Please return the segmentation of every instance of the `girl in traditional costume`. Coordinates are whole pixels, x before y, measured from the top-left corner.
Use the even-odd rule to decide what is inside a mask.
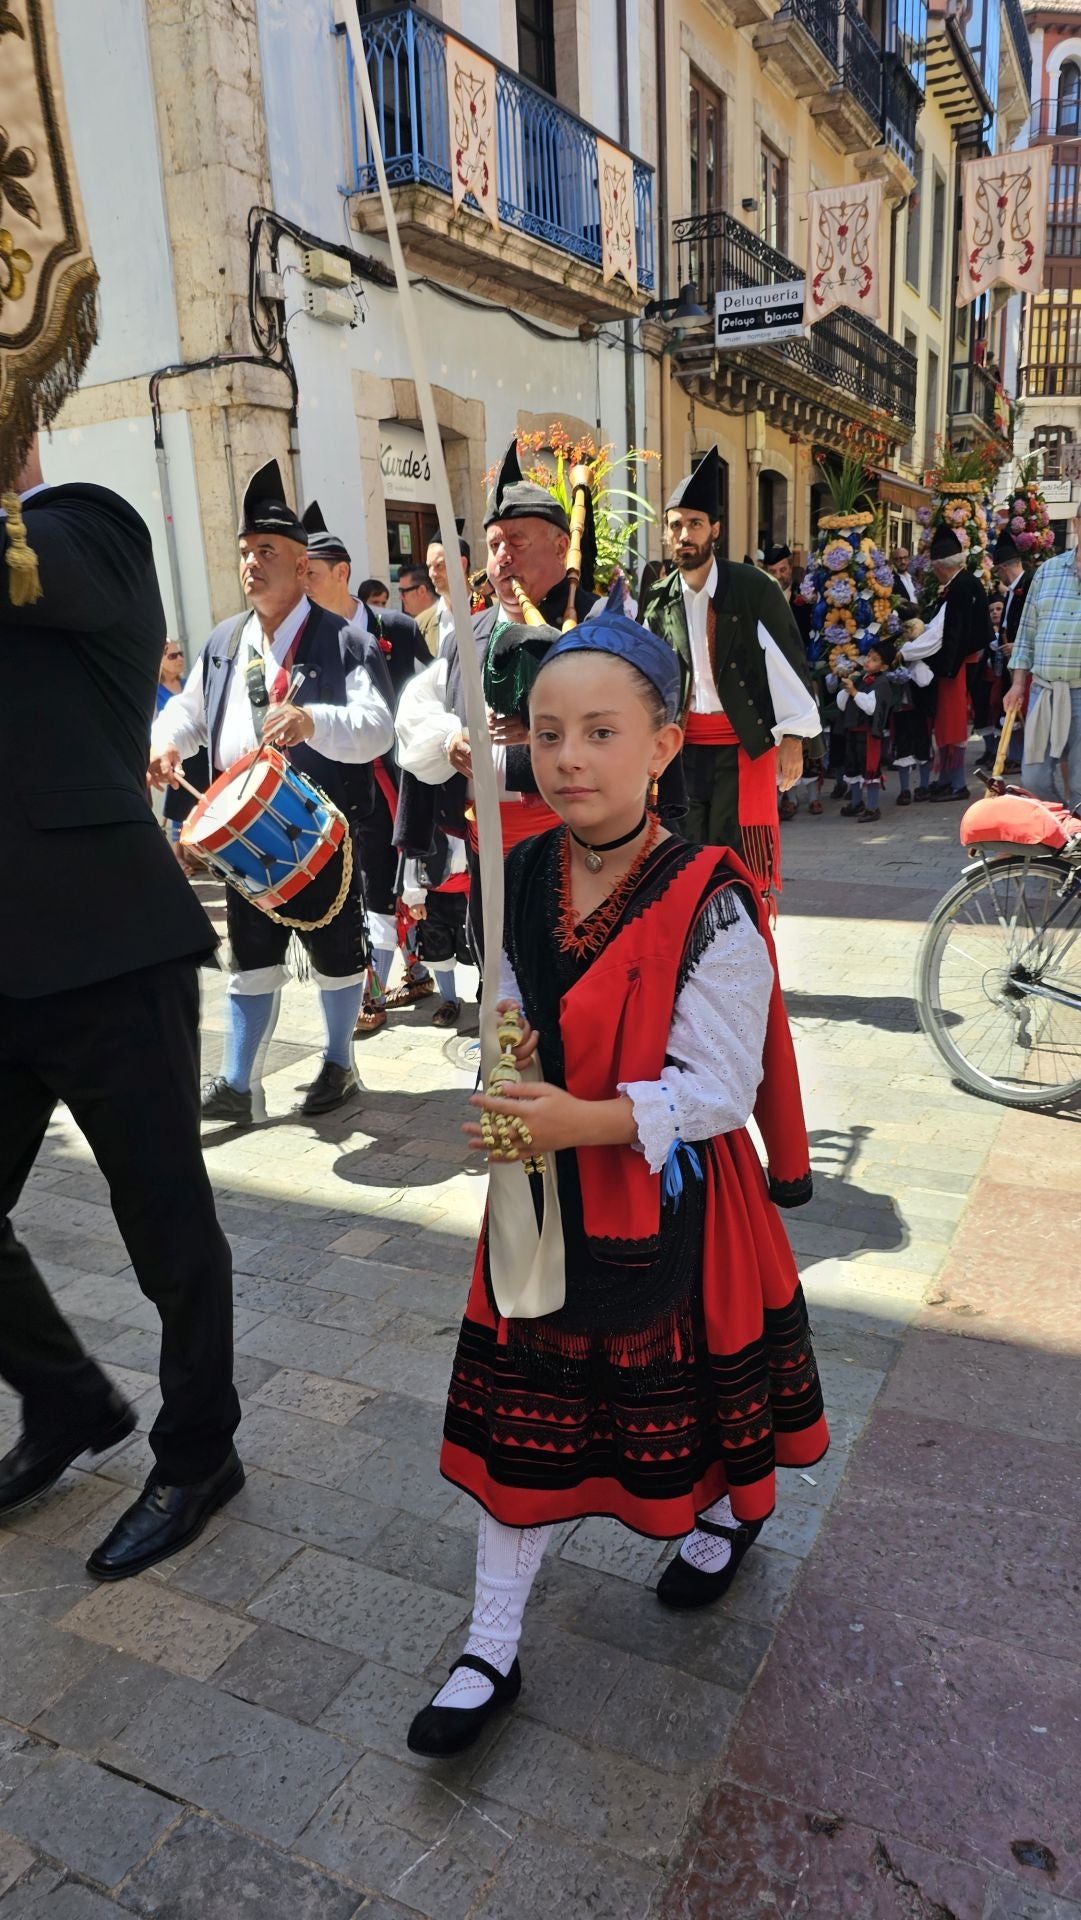
[[[446,1684],[410,1726],[409,1748],[432,1757],[461,1751],[521,1688],[517,1649],[525,1604],[553,1524],[604,1514],[655,1540],[687,1535],[656,1589],[663,1604],[694,1608],[720,1599],[775,1502],[775,1466],[809,1467],[829,1444],[802,1289],[774,1201],[795,1205],[810,1197],[808,1151],[793,1052],[778,985],[768,922],[750,872],[730,851],[690,845],[666,833],[645,798],[680,747],[680,663],[666,643],[621,614],[606,611],[559,640],[546,655],[530,693],[531,747],[538,788],[566,825],[522,843],[508,855],[501,1011],[522,1009],[517,1065],[544,1077],[473,1097],[481,1112],[466,1132],[493,1160],[546,1158],[545,1173],[530,1172],[529,1229],[561,1222],[558,1295],[506,1308],[506,1237],[485,1221],[449,1391],[441,1471],[481,1504],[475,1609],[464,1652]],[[753,1110],[770,1156],[769,1183],[745,1128]],[[523,1182],[518,1167],[492,1173]]]

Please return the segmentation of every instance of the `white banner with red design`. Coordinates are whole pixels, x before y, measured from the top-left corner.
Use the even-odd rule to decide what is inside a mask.
[[[882,201],[882,181],[870,181],[808,193],[808,254],[804,314],[805,324],[818,321],[840,306],[847,306],[875,321],[881,312],[880,235]]]
[[[957,305],[963,307],[997,284],[1035,293],[1041,290],[1044,265],[1051,147],[1045,146],[963,162],[961,169],[963,202]]]
[[[470,193],[496,230],[500,227],[497,179],[496,72],[492,63],[448,34],[445,43],[451,159],[452,198],[456,210]]]
[[[632,291],[637,291],[636,232],[634,192],[634,166],[631,156],[598,136],[597,143],[598,184],[600,199],[602,254],[602,279],[606,283],[621,273]]]

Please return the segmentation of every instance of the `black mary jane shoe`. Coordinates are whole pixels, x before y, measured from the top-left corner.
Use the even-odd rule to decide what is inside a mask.
[[[244,1467],[232,1446],[224,1463],[213,1475],[198,1483],[178,1487],[161,1484],[153,1475],[134,1504],[125,1511],[105,1540],[87,1559],[87,1570],[99,1580],[113,1581],[133,1576],[177,1552],[197,1538],[212,1515],[242,1490],[245,1478]]]
[[[352,1067],[345,1067],[325,1059],[319,1073],[294,1111],[303,1116],[316,1116],[334,1111],[351,1101],[362,1090]]]
[[[740,1524],[733,1527],[700,1519],[696,1524],[699,1530],[725,1538],[731,1543],[732,1551],[728,1562],[717,1573],[709,1573],[696,1569],[678,1553],[665,1569],[655,1589],[661,1603],[671,1608],[688,1610],[704,1607],[718,1602],[729,1589],[747,1552],[761,1530],[762,1522]]]
[[[110,1389],[99,1412],[81,1428],[58,1439],[46,1440],[25,1435],[0,1461],[0,1517],[15,1512],[42,1496],[58,1481],[69,1466],[85,1452],[101,1453],[119,1444],[135,1430],[136,1420],[131,1408],[114,1389]]]
[[[427,1757],[442,1758],[457,1754],[474,1744],[487,1722],[495,1712],[512,1704],[520,1692],[522,1683],[520,1666],[517,1657],[506,1677],[479,1656],[462,1655],[451,1670],[452,1674],[460,1668],[471,1668],[492,1683],[493,1692],[489,1699],[474,1708],[438,1707],[431,1702],[415,1716],[407,1735],[407,1746],[411,1752]]]

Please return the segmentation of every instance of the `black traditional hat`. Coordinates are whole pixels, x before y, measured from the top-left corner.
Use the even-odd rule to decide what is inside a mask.
[[[488,496],[483,524],[486,529],[496,522],[525,518],[543,519],[567,534],[570,530],[569,519],[563,507],[544,487],[523,477],[517,455],[516,437],[510,443],[493,486]]]
[[[1004,533],[999,536],[991,555],[993,564],[997,566],[1022,561],[1024,557],[1010,533]]]
[[[301,523],[308,535],[308,552],[311,557],[321,559],[331,564],[342,561],[349,563],[352,558],[340,537],[329,532],[317,502],[312,501],[301,516]]]
[[[719,521],[720,514],[720,461],[715,445],[705,453],[689,475],[680,482],[666,503],[665,512],[681,507],[687,510],[705,513],[711,522]]]
[[[295,541],[306,548],[308,544],[308,533],[303,523],[287,503],[284,483],[278,462],[274,460],[265,464],[249,480],[243,497],[241,521],[237,536],[256,533],[274,534]]]
[[[949,526],[939,526],[935,531],[930,542],[928,552],[930,560],[939,561],[955,558],[963,553],[962,545],[955,532]]]
[[[764,558],[764,564],[767,568],[778,564],[786,559],[791,559],[791,548],[786,544],[775,544],[767,547]]]

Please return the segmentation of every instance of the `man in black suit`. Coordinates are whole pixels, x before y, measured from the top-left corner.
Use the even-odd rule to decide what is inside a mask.
[[[199,1142],[197,966],[215,947],[215,937],[147,805],[144,771],[165,628],[148,530],[128,503],[97,485],[45,486],[35,445],[19,478],[28,538],[38,557],[43,596],[31,606],[12,606],[7,589],[6,524],[0,516],[0,667],[7,689],[0,703],[0,886],[7,913],[0,948],[0,1373],[22,1399],[23,1437],[0,1463],[0,1518],[44,1493],[80,1454],[112,1447],[135,1428],[132,1413],[59,1312],[10,1219],[58,1101],[66,1103],[109,1183],[113,1208],[140,1286],[162,1316],[161,1411],[149,1435],[156,1466],[143,1492],[88,1560],[89,1570],[105,1580],[136,1573],[185,1545],[244,1482],[233,1438],[241,1413],[232,1381],[231,1261],[216,1215]]]
[[[280,749],[355,825],[354,771],[387,750],[393,742],[393,716],[362,658],[356,659],[345,621],[308,601],[308,531],[288,504],[278,462],[270,461],[251,478],[245,492],[239,539],[240,579],[251,612],[225,620],[211,634],[183,689],[160,713],[152,730],[150,777],[155,785],[173,784],[185,756],[208,745],[212,777],[234,766],[261,743]],[[352,1061],[352,1040],[367,973],[369,950],[362,892],[351,886],[342,899],[344,846],[288,903],[288,924],[261,909],[230,886],[226,903],[230,966],[223,1070],[202,1091],[203,1119],[250,1126],[254,1117],[252,1085],[276,1019],[292,924],[308,956],[326,1027],[322,1066],[297,1111],[306,1116],[324,1115],[351,1100],[359,1089]]]

